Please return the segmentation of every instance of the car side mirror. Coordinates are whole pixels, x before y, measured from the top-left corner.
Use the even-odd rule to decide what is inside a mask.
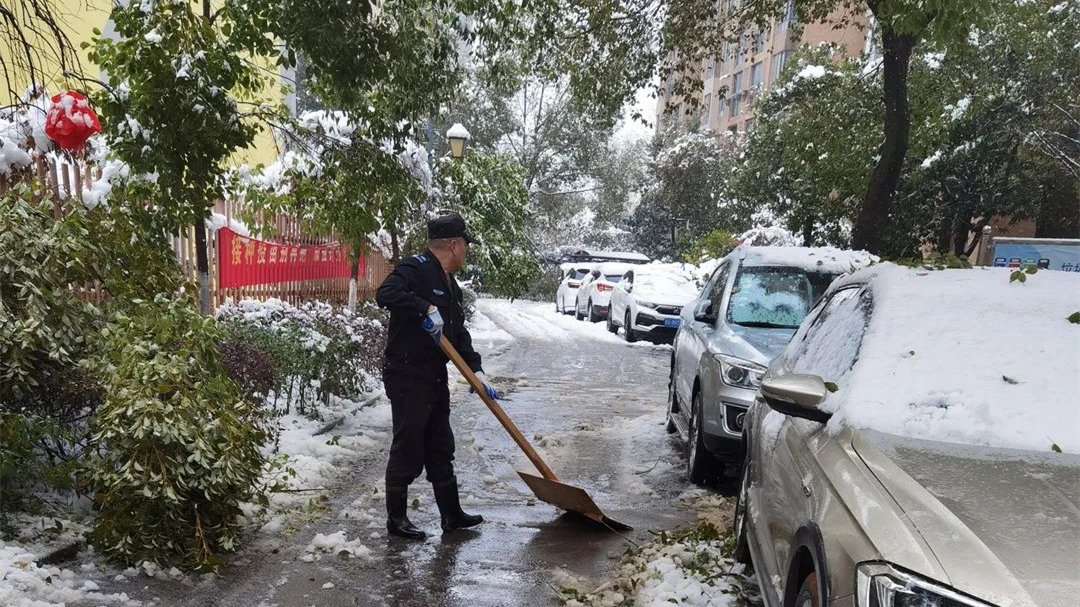
[[[819,409],[819,405],[824,402],[828,394],[828,390],[823,379],[817,375],[803,374],[791,374],[765,379],[760,386],[761,395],[769,407],[783,414],[822,423],[828,422],[832,414]]]
[[[716,320],[715,316],[712,312],[712,302],[709,300],[703,300],[698,303],[694,313],[694,317],[695,321],[710,324],[714,324]]]

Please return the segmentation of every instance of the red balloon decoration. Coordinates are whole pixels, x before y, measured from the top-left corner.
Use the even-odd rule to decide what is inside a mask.
[[[69,150],[77,150],[82,148],[90,136],[101,131],[99,119],[91,108],[87,99],[84,95],[75,91],[68,91],[52,96],[53,104],[46,117],[45,132],[47,136],[58,144],[61,148]]]

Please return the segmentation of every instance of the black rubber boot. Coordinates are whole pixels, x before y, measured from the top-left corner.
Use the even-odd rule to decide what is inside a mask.
[[[441,515],[441,524],[444,532],[450,532],[460,529],[471,528],[483,522],[483,517],[479,515],[471,515],[464,512],[460,505],[458,488],[456,477],[452,477],[448,480],[433,484],[435,499]]]
[[[415,540],[422,540],[426,538],[426,534],[414,526],[407,517],[408,499],[408,488],[400,486],[386,486],[387,526],[388,532],[392,535]]]

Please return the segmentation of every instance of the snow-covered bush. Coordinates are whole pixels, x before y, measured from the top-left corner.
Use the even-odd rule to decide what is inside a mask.
[[[264,353],[273,365],[273,375],[266,401],[277,412],[288,412],[294,404],[304,413],[318,401],[327,401],[331,395],[353,400],[376,389],[380,380],[385,340],[385,314],[372,304],[361,305],[355,314],[319,301],[307,302],[298,307],[277,299],[270,299],[264,302],[253,299],[227,303],[218,309],[216,317],[227,325],[234,340],[242,341]],[[242,372],[237,366],[233,377]]]
[[[236,549],[240,531],[241,503],[266,500],[257,486],[265,460],[259,449],[268,435],[255,408],[243,399],[239,387],[226,376],[217,347],[227,333],[217,321],[200,315],[189,300],[159,295],[151,301],[136,302],[129,313],[115,313],[103,331],[104,357],[86,364],[101,375],[108,394],[94,421],[94,441],[100,449],[89,464],[89,480],[99,514],[92,533],[95,543],[109,555],[130,563],[146,560],[162,564],[178,563],[195,568],[213,568],[220,562],[221,554]]]

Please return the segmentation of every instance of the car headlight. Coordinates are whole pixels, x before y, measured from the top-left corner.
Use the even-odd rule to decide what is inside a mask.
[[[857,607],[993,607],[987,603],[961,594],[935,583],[898,570],[886,564],[871,563],[860,565],[857,572]]]
[[[766,370],[765,366],[736,357],[720,354],[713,355],[721,366],[721,376],[724,383],[730,386],[749,389],[757,389]]]
[[[649,308],[656,308],[657,304],[651,302],[639,300],[636,300],[638,306]]]

